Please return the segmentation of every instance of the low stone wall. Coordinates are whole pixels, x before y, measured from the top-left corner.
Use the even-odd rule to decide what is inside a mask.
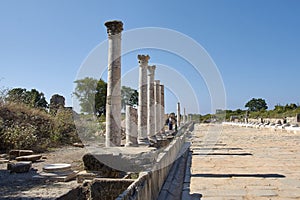
[[[139,178],[128,187],[117,199],[120,200],[154,200],[158,198],[158,196],[173,164],[179,157],[181,157],[184,150],[182,149],[186,148],[186,134],[188,131],[193,129],[194,123],[188,123],[179,129],[173,141],[169,145],[169,146],[162,151],[159,155],[156,163],[152,171],[145,172],[141,172]]]
[[[268,125],[267,124],[257,123],[259,122],[253,123],[255,122],[245,123],[227,122],[223,122],[222,124],[224,125],[237,126],[249,128],[253,128],[265,130],[278,131],[288,132],[295,133],[300,133],[300,127],[298,126],[289,126],[286,124],[281,125],[273,123]]]
[[[75,200],[73,199],[82,200],[112,200],[116,199],[119,195],[121,193],[128,188],[129,184],[130,186],[134,180],[126,179],[119,179],[99,178],[95,178],[94,180],[89,182],[85,182],[82,186],[78,186],[78,187],[70,191],[66,194],[57,199],[58,200]]]
[[[300,125],[298,117],[297,116],[295,117],[286,117],[285,119],[283,118],[265,118],[251,119],[253,118],[248,119],[248,122],[253,122],[264,123],[268,122],[273,123],[278,123],[280,120],[280,123],[284,124],[284,120],[286,120],[287,123],[292,124],[296,124]]]
[[[80,186],[70,191],[66,194],[57,199],[62,200],[70,200],[74,199],[83,200],[96,200],[100,199],[109,200],[115,199],[122,200],[154,200],[158,198],[163,186],[174,163],[180,163],[176,160],[183,158],[186,154],[189,144],[186,140],[186,137],[189,132],[193,130],[194,124],[191,122],[180,127],[173,139],[167,147],[160,149],[153,153],[149,152],[144,155],[148,155],[156,154],[156,160],[152,166],[148,171],[139,172],[139,177],[136,179],[132,179],[118,178],[121,172],[117,170],[113,170],[114,173],[109,176],[115,178],[95,178],[91,181],[86,181]],[[110,171],[110,168],[109,168],[99,161],[102,160],[102,162],[104,157],[109,155],[99,155],[95,154],[86,154],[87,163],[91,165],[85,167],[93,167],[90,169],[95,170]],[[124,154],[119,154],[115,156],[109,156],[110,159],[116,158],[120,159]],[[103,156],[99,160],[94,158],[94,156]],[[181,197],[182,189],[179,189],[179,193],[178,197]],[[165,193],[167,193],[169,187],[165,186]]]

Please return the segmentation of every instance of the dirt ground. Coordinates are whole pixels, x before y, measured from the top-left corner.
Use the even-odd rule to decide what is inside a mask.
[[[14,199],[12,200],[21,199],[27,200],[32,199],[54,199],[64,194],[73,188],[79,185],[75,180],[67,182],[63,182],[51,181],[49,179],[41,178],[35,178],[34,176],[38,175],[42,170],[43,166],[47,164],[60,163],[66,163],[71,164],[73,170],[83,170],[82,156],[88,151],[84,148],[81,148],[70,146],[57,149],[53,149],[52,151],[42,154],[43,158],[40,162],[36,162],[32,164],[32,170],[27,173],[11,173],[7,170],[7,164],[0,164],[0,199]]]

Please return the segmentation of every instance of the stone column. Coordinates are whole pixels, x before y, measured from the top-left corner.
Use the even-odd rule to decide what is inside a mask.
[[[137,128],[137,110],[131,106],[127,105],[126,106],[126,132],[125,130],[126,136],[126,143],[125,145],[126,147],[131,146],[138,146],[137,137],[138,137]]]
[[[164,134],[165,132],[165,107],[164,92],[164,85],[160,85],[161,97],[160,95],[161,99],[160,98],[161,102],[161,114],[160,112],[161,116],[161,133]]]
[[[160,82],[159,80],[155,80],[154,83],[155,99],[155,134],[160,134],[161,128],[161,108],[160,101],[161,103],[160,99],[161,95],[160,88]]]
[[[181,121],[180,110],[180,104],[178,101],[177,106],[177,126],[179,129]]]
[[[138,55],[139,65],[139,91],[138,110],[138,143],[141,145],[149,145],[149,141],[147,135],[147,74],[148,60],[150,59],[149,55]]]
[[[186,111],[184,107],[183,118],[183,123],[186,123]]]
[[[154,97],[154,79],[156,66],[154,65],[152,66],[148,66],[148,81],[147,88],[148,86],[147,101],[148,116],[147,121],[147,132],[148,138],[151,138],[154,134],[155,136],[155,116]]]
[[[107,89],[106,114],[106,147],[115,146],[121,146],[121,33],[123,29],[123,23],[120,21],[109,21],[104,24],[107,28],[108,38],[108,66]]]

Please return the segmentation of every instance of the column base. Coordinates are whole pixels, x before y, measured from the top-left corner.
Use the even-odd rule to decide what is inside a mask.
[[[149,138],[138,138],[138,145],[141,146],[149,146],[150,144],[149,140],[147,139]]]
[[[154,135],[149,137],[150,143],[157,143],[157,138],[158,140],[157,136]]]
[[[138,147],[139,145],[140,144],[136,143],[129,142],[125,144],[125,147]]]

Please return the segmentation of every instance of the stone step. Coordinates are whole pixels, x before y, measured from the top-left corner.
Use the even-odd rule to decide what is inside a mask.
[[[8,170],[12,173],[23,173],[27,172],[31,169],[32,163],[29,161],[25,162],[23,162],[9,163],[7,165],[7,170]]]

